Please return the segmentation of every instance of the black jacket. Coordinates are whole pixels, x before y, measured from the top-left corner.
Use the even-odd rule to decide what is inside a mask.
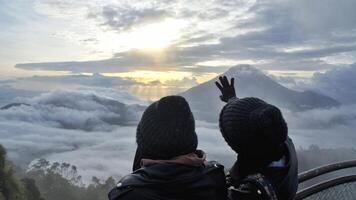
[[[198,167],[176,164],[156,164],[144,167],[123,178],[114,189],[112,189],[108,195],[110,200],[131,200],[135,199],[146,200],[204,200],[226,200],[227,194],[226,184],[224,170],[223,166],[215,162],[208,162],[204,166]]]
[[[249,174],[259,173],[263,175],[266,179],[272,186],[279,200],[290,200],[294,199],[298,186],[298,164],[297,157],[294,145],[291,139],[289,137],[285,143],[285,158],[286,164],[282,167],[277,167],[267,166],[261,169],[254,171]],[[231,185],[238,188],[239,183],[243,180],[245,176],[244,176],[239,180],[231,180]],[[237,166],[242,163],[240,163],[237,161],[232,169],[232,170],[237,169],[237,170],[242,166]],[[230,190],[230,197],[232,190]],[[236,199],[238,200],[240,198],[235,198]],[[239,172],[234,172],[237,173]],[[237,196],[239,195],[234,195]],[[249,198],[252,199],[254,198]]]
[[[296,193],[298,188],[298,162],[296,153],[294,145],[291,139],[288,138],[286,142],[287,151],[286,154],[286,163],[285,167],[279,168],[281,167],[267,167],[264,173],[267,177],[271,179],[273,185],[276,189],[276,192],[279,200],[290,200],[294,199]]]

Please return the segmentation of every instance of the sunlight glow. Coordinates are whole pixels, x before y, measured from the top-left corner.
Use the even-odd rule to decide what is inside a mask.
[[[166,47],[173,43],[176,40],[180,38],[181,34],[181,29],[184,24],[182,21],[170,19],[168,19],[162,22],[151,24],[138,28],[129,33],[126,41],[131,48],[144,49],[161,49]]]
[[[218,76],[220,74],[218,73],[207,73],[197,76],[196,77],[197,83],[199,83],[200,84],[210,80]]]
[[[155,81],[159,81],[162,83],[172,80],[181,80],[185,78],[186,77],[191,77],[193,73],[188,72],[168,71],[155,71],[141,70],[137,70],[137,71],[118,73],[105,73],[102,75],[109,76],[131,78],[139,82],[145,83],[149,83]]]
[[[145,53],[150,56],[162,57],[167,50],[169,50],[169,47],[180,41],[181,37],[186,32],[182,29],[187,26],[187,23],[181,20],[171,19],[166,19],[160,22],[143,25],[126,31],[121,32],[113,31],[97,31],[93,37],[98,40],[90,43],[86,43],[88,49],[92,49],[98,57],[105,58],[109,57],[116,53],[120,52],[124,52],[132,50],[138,50]]]

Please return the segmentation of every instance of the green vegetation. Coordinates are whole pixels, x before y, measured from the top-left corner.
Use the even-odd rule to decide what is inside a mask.
[[[108,191],[114,187],[116,181],[110,176],[106,181],[102,182],[97,178],[93,177],[91,182],[89,185],[85,186],[82,182],[81,176],[78,173],[76,167],[67,163],[60,163],[56,162],[51,165],[46,159],[39,159],[38,162],[31,166],[31,170],[26,173],[26,176],[30,178],[35,180],[38,186],[43,197],[47,200],[60,200],[64,199],[73,200],[80,200],[84,199],[89,200],[106,200]]]
[[[29,178],[25,178],[21,180],[15,175],[15,171],[12,165],[6,158],[6,151],[0,144],[0,200],[43,200],[37,187],[34,180]]]
[[[76,167],[67,163],[60,163],[56,162],[52,164],[45,159],[41,159],[31,166],[29,171],[21,173],[22,179],[20,179],[18,173],[16,174],[13,166],[6,158],[6,151],[0,144],[0,200],[64,200],[62,199],[71,200],[106,200],[108,191],[113,188],[116,182],[111,176],[106,181],[102,182],[97,178],[93,176],[91,183],[88,185],[84,185],[81,178],[78,174]]]

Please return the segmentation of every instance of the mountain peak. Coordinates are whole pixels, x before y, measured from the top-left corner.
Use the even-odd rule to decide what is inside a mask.
[[[237,94],[239,98],[252,97],[260,98],[273,105],[293,111],[298,111],[316,108],[318,108],[338,106],[338,102],[332,98],[316,93],[295,91],[281,85],[266,75],[265,75],[263,71],[250,65],[239,65],[232,67],[222,75],[230,78],[234,77]],[[218,120],[216,113],[219,113],[223,105],[219,99],[220,92],[215,85],[216,78],[194,87],[180,94],[188,100],[190,104],[195,116],[199,119],[215,122]],[[202,97],[204,97],[204,103],[202,103]]]
[[[243,65],[237,65],[230,68],[222,75],[230,76],[234,77],[240,75],[263,75],[263,72],[260,70],[252,66],[252,65],[245,64]]]

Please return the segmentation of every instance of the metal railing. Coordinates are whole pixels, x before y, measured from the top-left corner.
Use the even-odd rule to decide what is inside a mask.
[[[356,199],[356,174],[354,175],[343,176],[335,178],[319,183],[298,191],[295,200],[308,199],[341,199],[339,200],[348,199]],[[314,178],[328,173],[337,171],[343,169],[356,167],[356,160],[347,161],[325,165],[299,174],[298,177],[299,184],[313,179]]]

